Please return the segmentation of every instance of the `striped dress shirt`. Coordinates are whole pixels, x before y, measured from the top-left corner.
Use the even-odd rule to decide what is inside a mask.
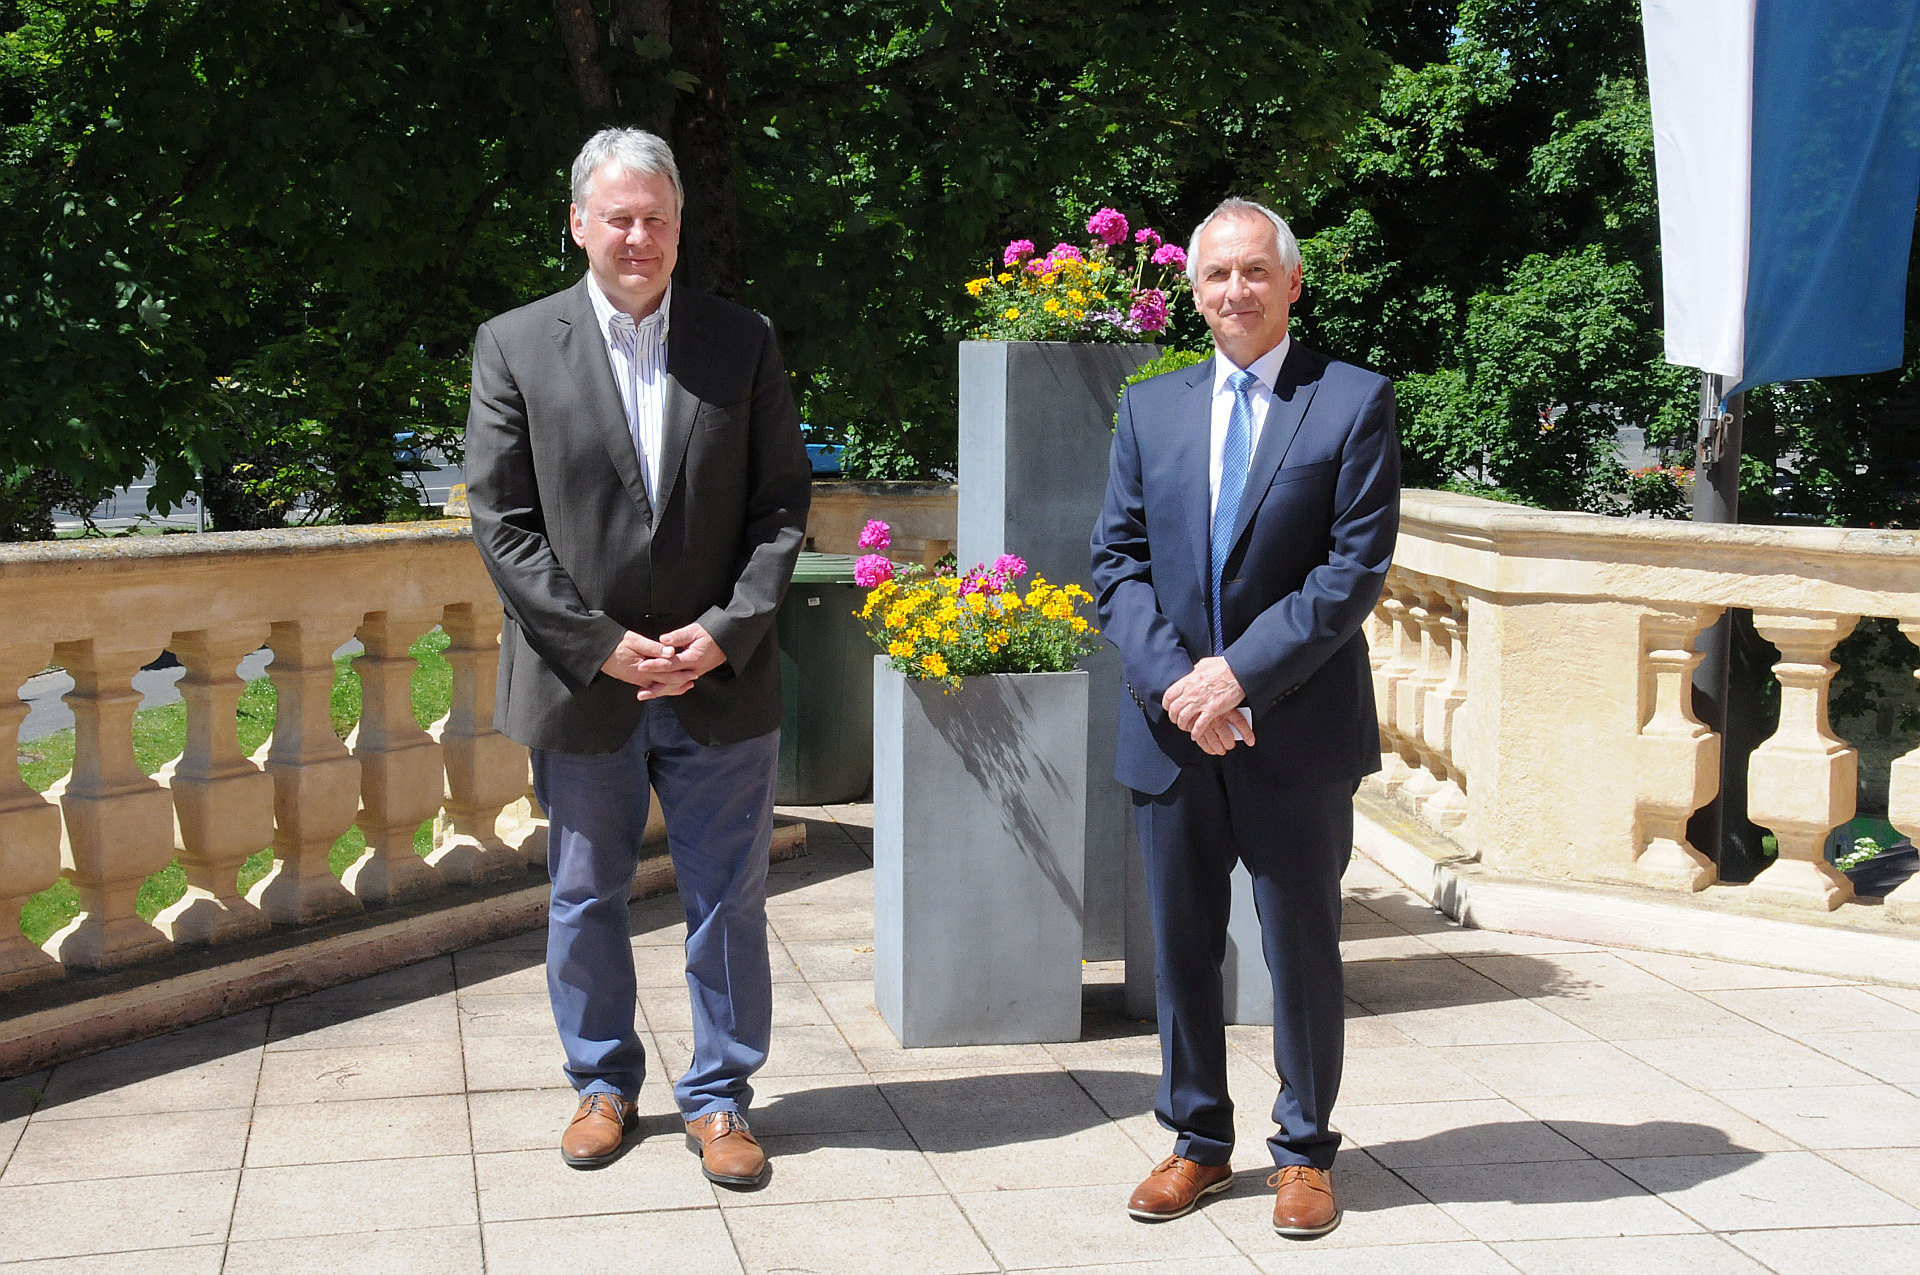
[[[650,502],[658,499],[658,460],[662,449],[668,330],[672,293],[671,280],[655,312],[637,323],[615,307],[596,283],[588,290],[607,348],[614,380],[618,388]]]

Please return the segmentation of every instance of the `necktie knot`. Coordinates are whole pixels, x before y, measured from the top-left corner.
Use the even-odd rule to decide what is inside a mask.
[[[1227,379],[1227,385],[1233,390],[1235,394],[1243,397],[1249,394],[1258,380],[1254,373],[1244,370],[1239,370],[1230,374]]]

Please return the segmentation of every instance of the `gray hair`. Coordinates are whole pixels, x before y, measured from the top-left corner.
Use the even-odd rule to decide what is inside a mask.
[[[1236,197],[1230,197],[1219,204],[1193,231],[1187,253],[1187,273],[1190,283],[1198,283],[1198,262],[1200,237],[1207,227],[1220,217],[1263,217],[1271,223],[1275,230],[1283,269],[1290,272],[1301,264],[1301,256],[1297,241],[1284,219],[1275,212],[1259,203]]]
[[[629,173],[665,176],[671,183],[675,196],[677,212],[684,210],[684,189],[671,149],[665,141],[653,133],[633,128],[606,128],[590,137],[576,156],[571,169],[571,194],[574,203],[584,208],[590,195],[592,180],[601,168],[611,164]]]

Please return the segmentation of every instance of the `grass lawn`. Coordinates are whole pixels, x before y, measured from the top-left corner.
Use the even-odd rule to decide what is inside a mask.
[[[424,728],[446,714],[450,700],[451,670],[442,654],[449,640],[438,628],[419,639],[410,650],[420,663],[413,676],[414,716]],[[183,751],[186,734],[186,705],[178,703],[135,713],[133,731],[136,759],[145,773],[152,774]],[[72,769],[74,732],[67,730],[20,746],[19,767],[26,784],[44,792]],[[71,882],[65,878],[24,905],[20,928],[31,941],[39,945],[78,915],[80,897]],[[250,682],[238,703],[237,720],[240,748],[249,755],[271,736],[276,704],[275,688],[267,678]],[[358,721],[361,704],[360,682],[350,656],[338,658],[330,708],[335,733],[344,740]],[[186,892],[186,877],[177,862],[146,879],[136,904],[141,918],[150,920]],[[363,835],[356,826],[336,841],[330,853],[330,866],[337,877],[360,856],[365,847]],[[270,871],[272,851],[265,847],[246,861],[237,875],[241,894]],[[431,850],[432,820],[428,820],[415,835],[415,851],[423,856]]]

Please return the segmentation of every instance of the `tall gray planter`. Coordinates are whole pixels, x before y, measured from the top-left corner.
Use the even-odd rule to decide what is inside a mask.
[[[874,664],[874,771],[875,1001],[903,1046],[1054,1042],[1078,1040],[1081,1023],[1084,809],[1088,677],[1085,671],[974,677],[950,695],[942,684],[905,678],[878,655]]]
[[[1117,393],[1126,377],[1160,351],[1155,345],[967,341],[960,344],[960,415],[957,556],[963,568],[1010,551],[1026,559],[1031,571],[1059,584],[1077,583],[1091,591],[1089,540],[1104,497]],[[1127,791],[1112,779],[1114,741],[1122,676],[1118,653],[1108,646],[1085,663],[1090,676],[1086,768],[1088,779],[1085,829],[1086,959],[1103,960],[1122,957],[1130,807]]]

